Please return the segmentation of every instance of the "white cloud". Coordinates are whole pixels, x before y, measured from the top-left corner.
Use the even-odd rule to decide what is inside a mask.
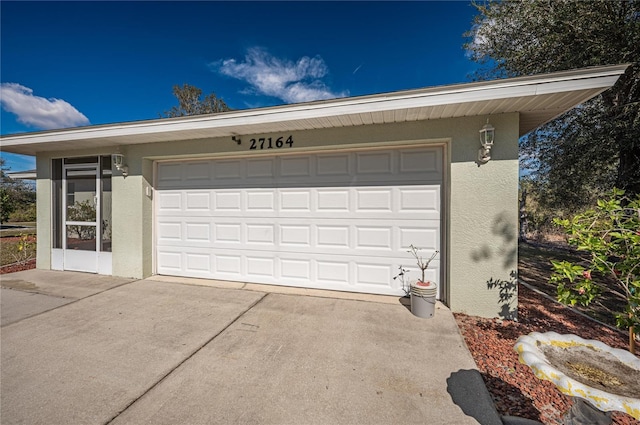
[[[348,92],[332,92],[321,79],[328,74],[328,69],[323,59],[318,56],[311,58],[306,56],[299,59],[295,62],[274,57],[264,50],[259,48],[251,48],[247,53],[243,62],[235,59],[227,59],[211,64],[212,68],[220,73],[249,83],[251,87],[244,93],[253,93],[275,97],[289,103],[295,103],[348,96]]]
[[[63,100],[53,98],[47,99],[33,94],[33,90],[29,88],[16,83],[2,83],[0,86],[0,100],[3,109],[16,115],[19,122],[43,130],[71,127],[90,124],[88,118],[67,102]]]
[[[491,46],[490,45],[491,36],[494,31],[496,26],[496,22],[494,18],[484,18],[481,22],[474,24],[471,31],[473,36],[473,38],[468,47],[466,53],[469,58],[480,58],[486,55]]]

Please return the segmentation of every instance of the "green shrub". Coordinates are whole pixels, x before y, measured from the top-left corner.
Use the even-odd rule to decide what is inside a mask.
[[[36,210],[36,204],[31,204],[21,208],[17,208],[10,216],[9,221],[14,222],[32,222],[36,221],[37,217]]]
[[[624,329],[628,328],[630,333],[630,348],[633,352],[634,330],[640,323],[640,195],[634,199],[625,198],[623,190],[614,189],[608,198],[597,201],[597,206],[570,219],[554,219],[555,223],[563,227],[569,236],[568,242],[579,250],[588,252],[591,258],[583,264],[575,264],[569,261],[552,261],[554,271],[549,281],[557,285],[557,296],[559,301],[572,305],[587,305],[594,301],[603,291],[605,282],[611,282],[611,292],[623,301],[624,311],[615,312],[617,326]]]

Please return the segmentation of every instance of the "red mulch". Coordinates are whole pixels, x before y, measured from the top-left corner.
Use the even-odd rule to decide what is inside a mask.
[[[551,301],[519,284],[518,302],[518,322],[482,318],[460,314],[455,314],[458,325],[477,366],[483,377],[501,415],[517,416],[540,421],[545,424],[563,424],[563,414],[571,407],[571,399],[559,392],[552,383],[538,379],[528,366],[519,363],[517,354],[513,348],[518,337],[534,332],[554,331],[560,333],[571,333],[586,339],[593,339],[601,341],[615,348],[628,349],[628,336],[592,321],[573,312],[567,308]],[[613,415],[614,424],[627,425],[640,423],[629,415],[615,411]]]
[[[12,264],[0,267],[0,274],[3,274],[16,272],[24,270],[33,269],[36,267],[36,261],[37,260],[33,259],[25,263],[17,264]]]
[[[6,243],[19,241],[22,237],[20,236],[2,236],[1,239],[2,242],[6,242]],[[34,236],[28,236],[27,239],[30,242],[36,242],[36,237]]]

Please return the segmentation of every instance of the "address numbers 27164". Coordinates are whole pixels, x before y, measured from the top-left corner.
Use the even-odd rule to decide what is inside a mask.
[[[290,134],[284,141],[285,136],[281,136],[274,140],[271,137],[267,138],[260,138],[256,139],[254,138],[250,139],[250,150],[257,149],[268,149],[288,147],[292,147],[293,143],[293,139]]]

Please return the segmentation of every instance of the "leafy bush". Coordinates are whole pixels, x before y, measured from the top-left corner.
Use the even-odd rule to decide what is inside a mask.
[[[36,221],[37,217],[36,210],[36,204],[31,204],[21,208],[17,208],[10,216],[9,221],[16,222],[32,222]]]
[[[0,223],[6,223],[11,215],[15,209],[15,203],[10,195],[9,191],[4,188],[0,188]]]
[[[569,261],[552,261],[554,271],[549,281],[557,285],[557,296],[559,301],[572,305],[587,305],[597,299],[604,289],[605,282],[610,282],[613,287],[609,289],[623,302],[624,310],[616,312],[616,323],[619,328],[629,328],[631,350],[633,350],[634,327],[640,326],[640,195],[633,199],[628,199],[622,190],[614,189],[608,198],[597,201],[597,207],[576,215],[571,219],[555,219],[555,223],[563,227],[569,236],[569,244],[574,246],[580,251],[587,251],[591,257],[583,264],[575,264]]]

